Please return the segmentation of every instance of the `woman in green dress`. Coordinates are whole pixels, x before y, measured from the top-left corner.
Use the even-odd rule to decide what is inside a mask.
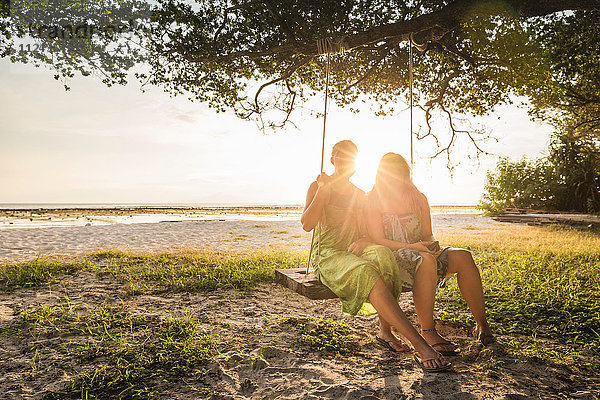
[[[352,141],[344,140],[333,146],[331,161],[336,171],[330,176],[322,173],[309,187],[303,214],[301,220],[304,230],[309,231],[316,229],[311,245],[312,253],[311,261],[314,267],[316,277],[339,297],[342,303],[342,311],[345,315],[353,316],[359,313],[369,315],[378,312],[380,321],[380,329],[378,340],[387,342],[394,351],[407,351],[408,347],[391,332],[392,326],[412,344],[420,359],[415,354],[415,359],[426,371],[436,371],[447,370],[452,365],[442,355],[430,346],[411,324],[399,306],[398,299],[401,292],[403,279],[409,278],[402,270],[397,267],[393,253],[387,247],[371,243],[366,235],[366,227],[363,214],[366,201],[366,194],[348,180],[355,172],[356,145]]]

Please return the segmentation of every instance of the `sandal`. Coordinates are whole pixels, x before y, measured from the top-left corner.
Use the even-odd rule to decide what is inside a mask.
[[[461,350],[460,349],[456,344],[444,339],[446,341],[440,342],[439,342],[429,345],[441,354],[445,356],[454,356],[460,354]],[[443,346],[448,346],[450,345],[456,347],[452,350],[441,349],[438,347]],[[426,331],[434,331],[437,333],[436,327],[431,329],[422,329],[421,332]]]
[[[407,344],[403,344],[404,347],[405,345],[405,350],[398,350],[391,345],[391,341],[386,340],[378,336],[375,336],[376,340],[389,350],[395,353],[402,353],[410,351],[412,349]]]
[[[417,364],[426,372],[440,372],[448,370],[452,367],[452,363],[448,361],[447,364],[444,364],[438,367],[430,368],[432,367],[425,367],[424,362],[438,359],[439,358],[434,358],[420,359],[420,358],[415,352],[414,357],[414,359]]]
[[[488,333],[480,332],[477,336],[476,333],[476,327],[472,332],[472,336],[484,346],[487,346],[496,342],[496,339],[494,335],[490,333]]]

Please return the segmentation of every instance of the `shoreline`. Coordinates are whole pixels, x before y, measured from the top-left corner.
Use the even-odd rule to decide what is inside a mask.
[[[88,208],[40,208],[0,209],[0,229],[29,228],[43,228],[67,226],[90,226],[187,221],[226,220],[268,221],[286,221],[299,220],[304,206],[293,205],[265,206],[217,206],[195,207],[171,207],[149,206],[134,207]],[[432,206],[432,215],[456,214],[463,215],[481,215],[480,211],[473,206],[460,206]]]

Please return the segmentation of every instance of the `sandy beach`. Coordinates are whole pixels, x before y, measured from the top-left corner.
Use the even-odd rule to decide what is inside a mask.
[[[595,399],[589,387],[591,376],[583,380],[577,371],[550,366],[525,363],[512,363],[500,372],[480,370],[479,363],[491,358],[497,349],[485,349],[465,337],[467,333],[439,323],[438,328],[442,334],[460,344],[464,350],[462,356],[450,358],[455,363],[454,372],[443,374],[425,373],[413,363],[411,353],[395,355],[384,349],[373,340],[378,327],[377,316],[348,318],[341,315],[339,299],[312,301],[275,283],[261,284],[249,293],[237,290],[219,290],[208,293],[148,293],[130,298],[124,291],[123,284],[108,278],[99,279],[93,273],[81,273],[58,284],[49,285],[41,289],[25,289],[11,295],[0,294],[0,308],[11,311],[2,321],[13,319],[12,310],[18,307],[64,303],[66,297],[71,304],[87,304],[92,307],[108,304],[116,306],[126,298],[127,310],[135,315],[152,315],[163,319],[186,314],[197,315],[202,331],[217,335],[231,344],[217,357],[217,362],[208,366],[208,380],[216,393],[216,399],[331,399],[340,400],[413,399],[499,400],[562,399],[558,392],[580,393],[576,398]],[[23,380],[22,376],[29,376],[32,354],[25,350],[33,343],[10,339],[3,342],[0,351],[4,364],[0,387],[6,399],[39,399],[42,391],[63,389],[73,367],[61,367],[61,352],[50,353],[44,363],[47,372]],[[349,323],[352,334],[358,337],[359,351],[354,354],[341,356],[313,350],[298,343],[298,333],[276,322],[278,318],[290,315],[322,317]],[[206,397],[190,391],[184,384],[157,395],[162,399],[193,399]],[[409,294],[403,294],[400,304],[415,324],[416,320]],[[42,344],[52,349],[58,344],[51,340]]]

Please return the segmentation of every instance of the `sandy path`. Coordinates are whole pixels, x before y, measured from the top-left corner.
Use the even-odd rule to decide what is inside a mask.
[[[74,254],[108,248],[138,251],[158,251],[184,247],[218,250],[247,250],[278,247],[285,247],[293,250],[308,251],[311,234],[303,231],[299,221],[206,220],[208,221],[189,221],[89,226],[30,228],[14,228],[0,229],[0,262],[4,262],[31,259],[39,255],[62,254]],[[438,232],[449,229],[496,226],[509,224],[499,223],[489,218],[473,214],[441,214],[432,216],[434,231]]]
[[[267,246],[273,247],[281,246],[305,248],[310,239],[310,234],[303,231],[298,221],[289,221],[265,222],[259,221],[192,221],[73,227],[27,228],[5,229],[0,230],[0,261],[21,260],[33,258],[38,255],[63,254],[73,254],[108,248],[126,250],[158,251],[172,249],[178,247],[209,248],[215,250],[250,250]]]

